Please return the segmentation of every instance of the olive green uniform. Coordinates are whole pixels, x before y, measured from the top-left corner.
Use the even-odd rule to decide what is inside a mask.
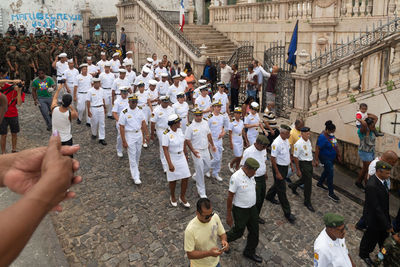
[[[85,56],[86,56],[86,50],[84,49],[77,48],[75,52],[75,58],[76,56],[77,64],[78,66],[82,64]]]
[[[45,49],[43,50],[41,50],[41,49],[37,51],[35,56],[37,64],[38,69],[43,69],[46,75],[51,75],[51,56],[49,51]]]
[[[6,58],[7,62],[9,62],[14,69],[14,71],[12,71],[8,63],[7,63],[7,66],[9,71],[9,75],[10,79],[15,79],[16,74],[15,73],[15,69],[17,60],[18,52],[16,51],[8,51],[6,54]]]
[[[31,80],[32,80],[31,73],[31,64],[33,63],[33,59],[30,53],[26,52],[24,53],[20,52],[19,54],[18,52],[17,60],[19,76],[20,79],[25,82],[25,87],[26,89],[29,88]]]

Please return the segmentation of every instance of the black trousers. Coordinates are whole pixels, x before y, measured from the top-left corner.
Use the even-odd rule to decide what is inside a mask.
[[[258,213],[259,214],[260,214],[264,201],[264,199],[266,195],[266,186],[265,175],[260,176],[256,177],[255,176],[256,186],[256,205]]]
[[[304,203],[307,204],[311,204],[311,200],[312,180],[313,170],[312,161],[299,161],[300,170],[302,174],[301,178],[294,183],[292,187],[296,188],[302,184],[304,184]]]
[[[233,111],[235,107],[238,107],[239,105],[239,89],[237,88],[231,88],[231,111]]]
[[[365,231],[360,244],[359,255],[361,258],[365,258],[369,257],[369,255],[375,248],[376,244],[378,244],[380,248],[382,247],[385,240],[388,236],[388,234],[386,230],[377,230],[371,229],[370,227]]]
[[[70,140],[63,142],[61,142],[61,145],[64,146],[72,146],[73,144],[73,139],[71,138]],[[72,158],[73,158],[73,155],[69,156]]]
[[[291,212],[290,206],[286,193],[286,183],[285,179],[281,180],[280,180],[276,178],[276,174],[274,168],[272,168],[273,170],[274,183],[270,189],[268,191],[266,197],[268,199],[273,199],[277,193],[283,212],[284,212],[285,216],[287,216],[291,214]],[[288,166],[285,166],[277,165],[279,172],[284,179],[287,175],[288,171]]]
[[[259,241],[259,232],[258,215],[256,205],[250,208],[242,208],[234,206],[232,208],[232,212],[234,221],[234,225],[227,234],[227,240],[229,243],[238,239],[243,236],[244,231],[246,227],[248,231],[247,242],[245,249],[245,253],[254,254]]]

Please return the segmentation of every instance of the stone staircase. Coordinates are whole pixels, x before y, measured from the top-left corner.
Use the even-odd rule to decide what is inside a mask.
[[[228,60],[230,58],[237,47],[233,42],[226,37],[220,32],[216,30],[211,26],[207,25],[185,25],[184,28],[183,33],[195,46],[200,47],[204,44],[208,48],[204,51],[206,51],[206,56],[212,58],[216,58]]]

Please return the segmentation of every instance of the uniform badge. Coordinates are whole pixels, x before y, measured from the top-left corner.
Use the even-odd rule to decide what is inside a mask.
[[[133,117],[130,115],[128,115],[127,118],[129,118],[129,119]]]
[[[213,125],[217,125],[217,122],[213,121],[215,122],[212,122]]]
[[[151,116],[153,119],[155,115],[154,114],[153,112]]]
[[[295,149],[296,152],[298,150],[296,146]]]
[[[175,136],[171,134],[170,137],[170,139],[173,139],[174,137]]]
[[[198,129],[194,129],[193,131],[194,133],[198,132]]]
[[[303,146],[304,150],[307,150],[307,146],[305,145]]]
[[[92,94],[92,96],[96,96],[96,94]]]
[[[319,256],[318,253],[314,253],[314,259],[319,260]]]
[[[274,144],[272,147],[273,150],[276,150],[276,146]]]
[[[230,184],[233,185],[234,183],[234,182],[231,178]]]
[[[205,103],[206,102],[202,101],[201,104],[204,105]]]
[[[308,153],[305,153],[305,156],[308,156]]]
[[[164,114],[161,112],[160,111],[159,116],[162,116]]]
[[[124,109],[123,112],[124,114],[128,112],[128,109]]]

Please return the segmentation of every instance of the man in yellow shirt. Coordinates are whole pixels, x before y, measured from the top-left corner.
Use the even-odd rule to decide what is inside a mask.
[[[197,216],[190,221],[185,231],[184,248],[190,261],[190,267],[220,267],[219,256],[225,251],[229,250],[229,245],[227,241],[227,237],[223,226],[218,215],[214,213],[209,199],[205,198],[200,198],[197,203],[197,209],[196,214]],[[218,236],[221,240],[221,247],[218,247],[217,240],[218,242]]]
[[[294,124],[295,127],[290,131],[290,136],[288,140],[290,145],[291,160],[293,160],[294,146],[295,143],[300,139],[301,135],[301,131],[300,131],[304,126],[304,121],[301,119],[297,119]],[[289,168],[288,173],[286,179],[287,182],[291,184],[292,183],[291,178],[296,171],[295,169],[291,168]],[[294,167],[294,164],[292,164],[290,165]]]

